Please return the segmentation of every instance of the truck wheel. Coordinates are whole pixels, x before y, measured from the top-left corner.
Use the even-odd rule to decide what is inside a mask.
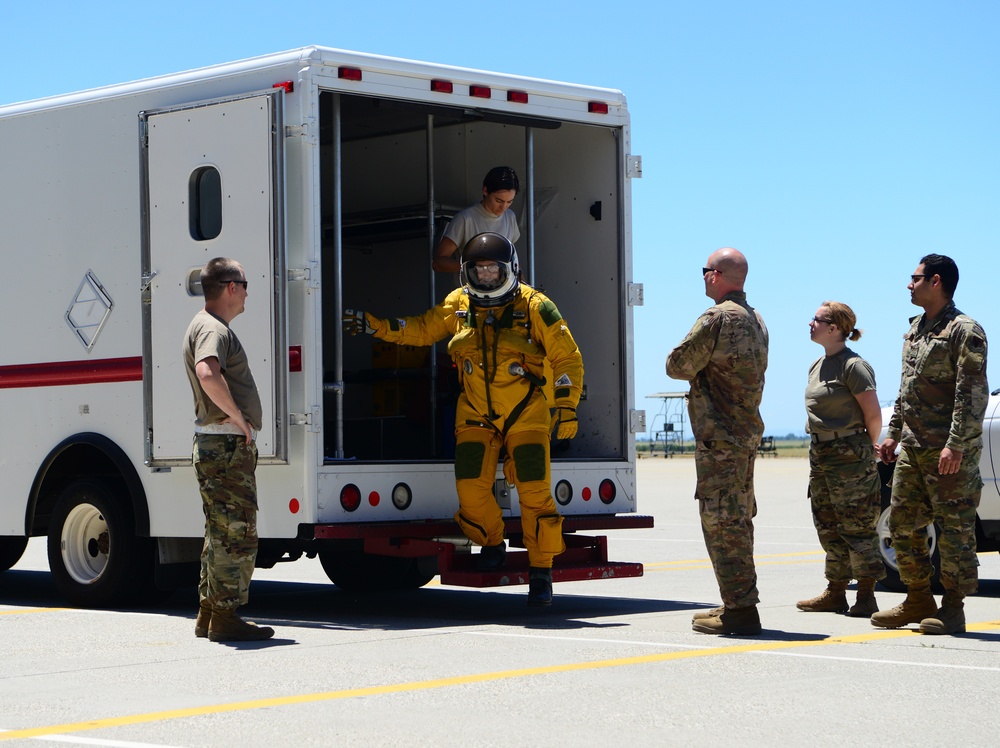
[[[907,592],[906,584],[900,578],[896,556],[888,526],[889,509],[891,498],[891,489],[894,466],[879,463],[879,473],[882,480],[881,491],[881,501],[882,511],[876,523],[879,550],[887,576],[879,583],[887,589],[896,592]],[[940,592],[939,572],[940,566],[940,558],[937,544],[938,528],[933,524],[927,527],[927,541],[931,556],[931,562],[934,568],[931,584],[933,592]]]
[[[319,557],[324,570],[331,581],[345,591],[364,592],[396,591],[417,589],[425,585],[437,575],[437,561],[435,557],[419,558],[392,557],[369,554],[359,551],[320,551]]]
[[[99,607],[121,602],[147,599],[152,586],[151,571],[152,556],[142,553],[150,549],[148,542],[136,537],[128,496],[119,484],[99,478],[82,478],[68,485],[57,500],[51,517],[48,536],[48,555],[50,568],[56,588],[72,603],[77,605]]]
[[[28,541],[28,537],[16,536],[0,536],[0,572],[6,571],[15,565],[20,559],[26,547]]]

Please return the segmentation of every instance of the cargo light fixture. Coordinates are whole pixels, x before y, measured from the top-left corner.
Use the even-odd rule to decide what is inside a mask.
[[[357,486],[348,483],[341,491],[340,496],[340,502],[342,507],[345,511],[352,512],[359,508],[361,501],[361,493]]]
[[[554,497],[559,504],[563,506],[569,504],[573,497],[573,489],[571,484],[565,480],[560,480],[556,485],[554,491]]]
[[[391,498],[392,502],[395,507],[400,510],[404,510],[408,508],[412,501],[412,492],[409,486],[404,483],[399,483],[392,489]]]
[[[302,346],[300,345],[289,346],[289,371],[294,373],[302,371]]]

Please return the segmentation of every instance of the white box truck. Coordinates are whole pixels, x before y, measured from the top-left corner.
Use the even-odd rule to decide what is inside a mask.
[[[455,277],[431,271],[432,252],[452,214],[481,198],[482,177],[494,165],[510,165],[521,175],[522,189],[514,206],[523,231],[517,246],[527,283],[547,290],[570,325],[584,356],[586,378],[577,439],[553,448],[552,487],[565,516],[568,551],[556,560],[555,581],[642,574],[642,565],[608,562],[605,538],[579,535],[593,529],[651,526],[652,520],[636,513],[635,434],[644,430],[644,414],[634,404],[632,307],[641,303],[642,288],[631,279],[630,179],[641,175],[641,160],[631,154],[629,115],[621,92],[317,47],[308,48],[0,108],[0,247],[5,265],[0,310],[10,325],[0,358],[0,410],[7,426],[0,434],[0,571],[12,567],[31,536],[47,536],[50,567],[60,593],[78,605],[105,605],[131,600],[139,591],[169,585],[196,567],[205,524],[191,461],[193,405],[179,352],[186,324],[202,305],[197,270],[213,256],[232,256],[244,264],[250,284],[248,307],[233,326],[251,357],[267,420],[259,435],[259,566],[318,555],[332,581],[349,590],[418,587],[440,573],[442,583],[476,586],[527,583],[527,563],[515,552],[502,573],[476,573],[471,550],[451,519],[457,507],[452,464],[456,379],[443,347],[389,348],[375,339],[342,341],[341,309],[360,308],[382,316],[422,313],[456,285]],[[513,547],[519,542],[518,503],[498,468],[496,490]]]

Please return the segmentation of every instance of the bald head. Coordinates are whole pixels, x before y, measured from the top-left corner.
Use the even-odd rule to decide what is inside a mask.
[[[711,254],[708,259],[706,266],[716,272],[705,273],[706,295],[718,302],[727,294],[734,291],[743,291],[748,269],[748,264],[744,255],[739,251],[733,248],[722,248]]]

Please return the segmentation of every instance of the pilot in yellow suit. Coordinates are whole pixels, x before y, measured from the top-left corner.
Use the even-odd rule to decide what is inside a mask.
[[[554,556],[566,550],[562,536],[562,521],[551,493],[549,439],[553,429],[557,439],[571,439],[577,432],[576,408],[582,395],[583,367],[581,353],[555,304],[540,292],[519,283],[515,248],[507,238],[493,232],[475,235],[463,249],[461,272],[463,286],[450,293],[444,301],[420,316],[385,320],[354,309],[344,311],[344,330],[349,334],[367,333],[392,343],[424,346],[451,336],[447,351],[458,368],[462,391],[457,404],[455,475],[460,508],[455,518],[468,538],[483,547],[478,561],[480,570],[500,569],[505,561],[504,526],[501,510],[492,495],[500,448],[506,447],[505,475],[516,487],[520,503],[523,538],[530,562],[528,605],[549,605],[552,598],[551,568]],[[554,403],[548,403],[542,391],[546,358],[554,376]]]

